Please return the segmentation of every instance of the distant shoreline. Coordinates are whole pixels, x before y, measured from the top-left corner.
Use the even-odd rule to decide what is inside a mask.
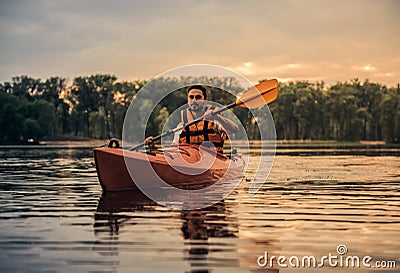
[[[398,147],[400,144],[388,143],[381,141],[346,141],[324,140],[276,140],[276,144],[277,148],[281,147],[308,146],[338,146],[342,147],[351,146],[372,146],[370,147],[385,146]],[[0,147],[53,147],[57,146],[96,147],[108,145],[109,141],[108,139],[101,140],[95,139],[78,140],[69,139],[64,140],[46,140],[33,143],[1,143]],[[249,143],[251,145],[256,145],[260,143],[260,140],[250,140]],[[120,144],[123,141],[119,140]]]
[[[35,148],[58,147],[99,147],[103,145],[108,145],[109,141],[110,140],[97,140],[94,139],[90,140],[48,140],[36,142],[28,143],[30,142],[18,143],[0,143],[0,148],[31,148],[35,147]]]
[[[41,141],[40,140],[39,145],[54,146],[64,146],[62,145],[69,146],[99,146],[103,145],[108,144],[109,140],[61,140],[57,141]]]

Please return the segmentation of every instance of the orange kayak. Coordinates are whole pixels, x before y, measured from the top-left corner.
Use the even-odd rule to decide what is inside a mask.
[[[160,183],[164,183],[174,187],[185,189],[198,189],[206,187],[215,183],[223,177],[229,179],[238,178],[243,174],[244,166],[244,160],[237,154],[230,156],[223,155],[215,152],[215,150],[201,146],[189,144],[179,144],[145,153],[118,148],[94,148],[94,155],[98,177],[103,191],[112,191],[137,189],[143,187],[160,187]]]

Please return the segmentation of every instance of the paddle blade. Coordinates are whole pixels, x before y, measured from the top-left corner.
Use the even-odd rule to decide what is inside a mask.
[[[277,98],[278,94],[278,81],[275,79],[262,82],[258,84],[254,87],[245,92],[241,97],[236,100],[236,105],[246,108],[255,108],[263,106],[273,101]]]

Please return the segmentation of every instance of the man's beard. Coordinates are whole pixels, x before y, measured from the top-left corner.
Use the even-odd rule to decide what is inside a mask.
[[[203,111],[204,106],[204,102],[191,102],[189,106],[191,111],[198,112]]]

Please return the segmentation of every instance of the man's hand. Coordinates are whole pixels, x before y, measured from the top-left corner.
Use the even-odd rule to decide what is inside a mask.
[[[204,119],[209,121],[213,121],[215,120],[217,115],[212,115],[213,111],[212,109],[208,109],[204,114]]]
[[[152,136],[149,137],[144,140],[145,145],[146,145],[151,149],[155,149],[155,145],[154,140]]]

